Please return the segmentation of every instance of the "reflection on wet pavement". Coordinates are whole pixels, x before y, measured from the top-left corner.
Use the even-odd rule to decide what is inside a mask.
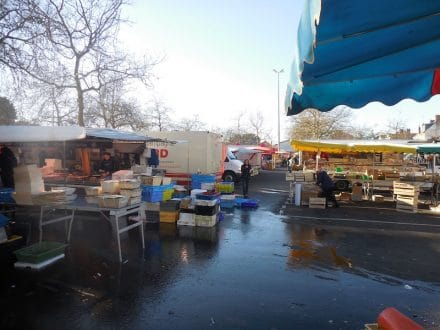
[[[39,273],[11,270],[0,273],[1,307],[4,312],[0,319],[0,325],[13,324],[26,328],[65,328],[68,323],[72,328],[163,329],[361,329],[364,323],[374,321],[381,310],[393,305],[428,329],[438,329],[440,309],[440,266],[439,235],[350,228],[320,228],[312,225],[284,223],[275,210],[280,194],[266,194],[266,199],[256,194],[261,203],[257,210],[237,209],[226,212],[224,219],[215,228],[182,227],[166,224],[149,224],[145,229],[145,252],[139,249],[139,235],[129,235],[122,241],[128,262],[122,265],[115,261],[114,243],[104,225],[97,221],[86,225],[88,232],[75,232],[65,260]]]

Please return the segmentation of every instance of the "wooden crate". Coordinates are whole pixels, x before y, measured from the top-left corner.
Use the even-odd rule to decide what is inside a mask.
[[[324,209],[326,208],[326,200],[325,198],[315,197],[310,197],[309,200],[309,208],[313,208]]]
[[[400,182],[394,182],[393,189],[393,193],[396,195],[413,197],[414,196],[418,196],[420,189],[419,184]]]
[[[384,172],[385,180],[394,179],[398,179],[400,178],[400,174],[399,172],[395,173],[397,172]]]
[[[295,181],[295,174],[291,172],[286,172],[286,181]]]
[[[398,203],[403,204],[410,206],[414,206],[417,207],[418,203],[418,197],[416,196],[409,196],[397,195],[396,199]]]
[[[305,181],[305,176],[303,175],[295,175],[294,177],[294,181],[297,182],[305,182],[306,180]]]

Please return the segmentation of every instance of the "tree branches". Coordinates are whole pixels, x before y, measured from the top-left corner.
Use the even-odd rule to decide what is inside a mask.
[[[151,86],[150,81],[153,67],[161,61],[145,56],[140,62],[129,54],[116,47],[118,30],[121,23],[121,11],[126,2],[122,0],[13,0],[2,2],[0,17],[6,17],[0,28],[0,49],[5,56],[0,57],[0,62],[16,73],[20,72],[33,79],[60,90],[73,90],[76,96],[77,108],[77,124],[84,127],[85,96],[89,93],[95,93],[133,79],[139,80],[146,86]]]

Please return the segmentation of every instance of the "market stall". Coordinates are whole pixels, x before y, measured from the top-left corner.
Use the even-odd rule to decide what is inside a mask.
[[[420,173],[424,169],[412,162],[407,162],[404,160],[403,153],[417,153],[417,147],[403,142],[399,143],[393,141],[310,141],[292,140],[291,143],[293,148],[298,151],[309,153],[314,158],[304,163],[304,167],[314,167],[316,171],[320,165],[326,168],[333,176],[336,185],[339,190],[346,190],[355,183],[363,183],[365,193],[370,196],[374,190],[380,190],[393,191],[393,182],[401,178],[410,177],[409,173]],[[327,153],[326,159],[321,158],[322,153]]]
[[[65,204],[42,205],[40,206],[39,229],[39,241],[41,244],[43,237],[43,228],[48,225],[60,222],[66,222],[66,238],[67,244],[70,240],[72,226],[75,219],[76,212],[90,212],[97,213],[110,223],[112,226],[114,238],[116,239],[118,251],[118,258],[119,262],[122,262],[122,256],[120,239],[122,234],[132,229],[137,228],[140,230],[142,249],[145,249],[143,222],[141,221],[135,222],[126,226],[121,227],[120,220],[121,220],[130,215],[138,215],[141,209],[140,203],[133,205],[128,205],[116,208],[101,207],[97,204],[91,204],[87,202],[85,198],[80,198]],[[62,216],[51,216],[55,210],[65,210],[67,214]]]
[[[141,207],[141,202],[139,182],[134,180],[137,186],[132,189],[120,190],[120,194],[124,193],[127,195],[115,195],[119,190],[119,181],[111,182],[111,191],[105,191],[99,198],[103,203],[80,197],[75,193],[78,188],[86,188],[90,186],[103,186],[105,182],[97,170],[96,164],[101,161],[102,152],[110,152],[119,159],[122,169],[130,169],[132,164],[139,163],[141,155],[146,147],[146,142],[160,142],[160,139],[152,139],[138,134],[108,129],[87,129],[80,127],[38,127],[16,126],[0,126],[0,142],[8,145],[14,152],[19,160],[19,166],[14,169],[15,189],[7,192],[16,205],[22,207],[35,207],[39,209],[39,243],[30,246],[32,252],[38,251],[51,245],[42,244],[43,230],[46,226],[65,221],[67,230],[66,235],[68,243],[76,212],[86,211],[98,213],[111,223],[118,249],[119,261],[122,261],[120,237],[126,231],[137,228],[141,229],[142,244],[144,248],[143,229],[143,223],[139,222],[125,225],[120,222],[129,215],[139,214]],[[60,252],[52,258],[51,262],[59,259]],[[65,214],[58,216],[56,210],[64,210]],[[47,265],[48,259],[34,267],[39,268],[42,264]],[[28,265],[28,263],[19,260],[20,265]]]

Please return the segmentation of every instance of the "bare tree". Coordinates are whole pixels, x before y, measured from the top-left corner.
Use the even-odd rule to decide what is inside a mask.
[[[313,109],[308,109],[302,112],[301,114],[294,116],[291,132],[291,137],[295,139],[318,139],[335,138],[341,135],[341,132],[350,133],[350,127],[351,111],[345,107],[340,107],[328,112],[323,112]]]
[[[249,122],[250,126],[253,130],[255,135],[256,135],[258,142],[259,143],[263,137],[264,133],[264,117],[261,111],[257,111],[249,116]]]
[[[31,91],[27,94],[32,104],[26,106],[29,107],[33,107],[37,108],[36,116],[31,119],[33,123],[44,124],[48,124],[54,126],[72,125],[76,123],[75,114],[76,116],[76,106],[74,101],[68,93],[66,94],[65,90],[44,84],[37,83]]]
[[[200,120],[199,115],[195,114],[190,118],[183,118],[178,121],[179,122],[175,124],[175,128],[179,130],[186,131],[201,131],[205,129],[206,129],[206,124]]]
[[[14,106],[10,101],[10,100],[4,97],[0,97],[0,124],[3,125],[13,125],[16,119],[16,111]]]
[[[42,34],[42,29],[39,29],[36,23],[33,1],[25,0],[0,0],[0,66],[3,68],[9,68],[13,72],[18,69],[17,62],[17,58],[20,58],[25,52],[25,45],[31,43],[33,38]]]
[[[233,120],[236,124],[236,133],[241,134],[243,130],[243,127],[242,122],[247,111],[246,110],[242,110],[237,113],[237,114],[233,119]]]
[[[109,73],[101,72],[100,79],[113,82],[101,86],[97,92],[96,96],[92,95],[88,96],[88,105],[85,115],[86,123],[90,126],[101,126],[115,128],[129,128],[133,130],[147,130],[148,126],[148,122],[145,115],[140,109],[135,100],[129,99],[125,96],[127,94],[125,81],[115,79],[105,76],[112,76],[114,73]]]
[[[151,105],[148,107],[147,114],[152,127],[160,131],[164,131],[170,129],[173,125],[172,121],[170,116],[173,111],[170,107],[166,106],[164,102],[158,98],[155,97],[151,102]]]
[[[397,117],[390,119],[387,124],[388,131],[389,135],[392,139],[409,139],[411,138],[411,134],[409,129],[407,129],[406,122],[405,120]]]
[[[122,7],[127,3],[123,0],[25,0],[32,15],[32,28],[29,37],[22,41],[27,44],[20,53],[12,56],[13,65],[33,78],[61,90],[73,90],[76,96],[77,104],[77,121],[78,125],[84,126],[85,95],[90,92],[96,92],[104,86],[129,79],[140,79],[146,86],[150,86],[150,79],[153,66],[159,62],[146,57],[141,61],[136,61],[127,54],[116,48],[116,39],[119,25],[123,22],[120,15]],[[102,74],[112,72],[111,76]],[[112,80],[102,80],[103,77]]]

